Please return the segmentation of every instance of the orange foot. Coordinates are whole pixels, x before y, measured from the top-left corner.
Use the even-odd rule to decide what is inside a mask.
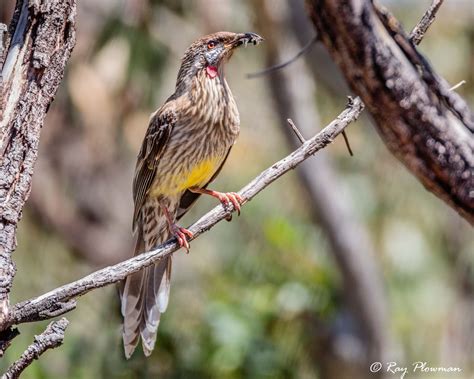
[[[186,253],[189,253],[189,250],[190,246],[187,237],[192,238],[194,237],[194,234],[190,231],[185,228],[180,226],[176,224],[172,224],[170,227],[172,233],[177,240],[179,245],[186,250]]]
[[[241,204],[246,200],[237,193],[233,192],[229,192],[225,193],[207,189],[203,188],[190,188],[189,190],[194,193],[205,194],[212,196],[216,198],[220,201],[224,208],[228,208],[227,207],[230,202],[240,216]],[[230,213],[226,218],[227,221],[230,221],[232,219],[232,215]]]
[[[237,193],[233,192],[229,192],[225,193],[214,191],[209,191],[208,194],[218,199],[224,207],[225,208],[227,207],[229,203],[231,203],[236,211],[237,211],[238,215],[240,215],[241,205],[244,201],[244,199]]]

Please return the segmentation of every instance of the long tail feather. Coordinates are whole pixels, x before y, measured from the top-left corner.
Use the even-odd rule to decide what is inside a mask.
[[[127,359],[132,355],[141,337],[144,354],[149,357],[154,347],[161,314],[166,311],[169,297],[172,260],[170,256],[161,260],[156,264],[127,277],[121,291],[121,309],[124,320],[123,325],[123,339],[125,355]],[[164,241],[169,238],[169,234],[166,223],[161,214],[159,207],[150,207],[151,211],[145,211],[143,227],[138,227],[137,240],[135,254],[139,254]]]
[[[148,268],[148,274],[147,283],[144,287],[144,300],[145,305],[143,311],[143,319],[140,328],[140,333],[142,341],[143,350],[146,356],[150,355],[155,344],[157,331],[159,325],[161,313],[165,313],[166,307],[162,308],[159,294],[162,293],[163,298],[166,298],[166,304],[168,301],[170,284],[163,286],[163,282],[169,282],[169,275],[168,271],[171,266],[171,258],[166,258],[153,267]]]

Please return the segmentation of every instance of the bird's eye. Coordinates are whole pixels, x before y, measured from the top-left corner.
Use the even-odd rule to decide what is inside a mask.
[[[209,41],[207,45],[208,49],[212,49],[216,46],[216,42],[214,41]]]

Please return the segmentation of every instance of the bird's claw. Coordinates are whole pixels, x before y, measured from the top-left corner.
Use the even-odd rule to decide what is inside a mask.
[[[177,239],[179,246],[185,249],[187,254],[188,252],[189,254],[189,250],[190,246],[187,237],[192,238],[194,237],[194,234],[186,228],[178,226],[179,225],[174,224],[172,227],[172,232],[176,239]]]
[[[236,211],[239,216],[240,214],[241,209],[241,205],[244,201],[244,200],[240,194],[233,192],[222,193],[220,192],[216,192],[216,196],[224,207],[225,208],[227,208],[228,204],[231,203]],[[225,218],[229,221],[231,220],[231,216],[230,218]]]

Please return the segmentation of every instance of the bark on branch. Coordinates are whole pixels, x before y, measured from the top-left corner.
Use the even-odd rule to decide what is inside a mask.
[[[410,34],[410,39],[416,46],[420,43],[429,27],[434,22],[436,14],[438,11],[444,0],[433,0],[431,5],[425,13],[419,23],[415,27]]]
[[[57,347],[61,345],[63,341],[65,331],[69,323],[67,319],[63,318],[60,320],[51,322],[43,333],[35,337],[33,342],[16,362],[14,362],[2,376],[1,379],[12,379],[19,378],[21,373],[36,359],[46,351]]]
[[[2,81],[0,124],[0,331],[5,331],[9,318],[9,295],[15,270],[11,255],[16,247],[16,229],[21,216],[23,206],[29,195],[34,166],[37,156],[40,132],[47,111],[52,101],[63,76],[65,67],[75,42],[75,19],[76,13],[75,0],[49,0],[37,1],[19,0],[10,27],[11,38],[4,64],[1,71]]]
[[[140,255],[115,265],[97,271],[81,279],[53,290],[41,296],[19,303],[14,306],[8,321],[9,326],[22,323],[47,319],[69,311],[75,307],[75,298],[85,294],[92,290],[99,288],[121,281],[127,276],[142,269],[171,254],[179,248],[175,240],[171,240],[151,251]],[[331,143],[350,123],[356,120],[363,108],[361,100],[351,100],[345,110],[331,123],[315,136],[307,141],[300,147],[293,152],[264,171],[238,193],[248,202],[270,184],[324,147]],[[205,215],[189,228],[196,238],[230,215],[231,209],[224,209],[220,204]]]
[[[413,44],[407,37],[394,17],[368,0],[307,0],[308,10],[319,37],[343,73],[351,89],[359,95],[374,119],[376,127],[389,149],[421,182],[425,187],[446,202],[470,223],[474,225],[474,135],[474,117],[461,97],[449,90],[447,83],[434,72],[427,61],[415,48]]]

